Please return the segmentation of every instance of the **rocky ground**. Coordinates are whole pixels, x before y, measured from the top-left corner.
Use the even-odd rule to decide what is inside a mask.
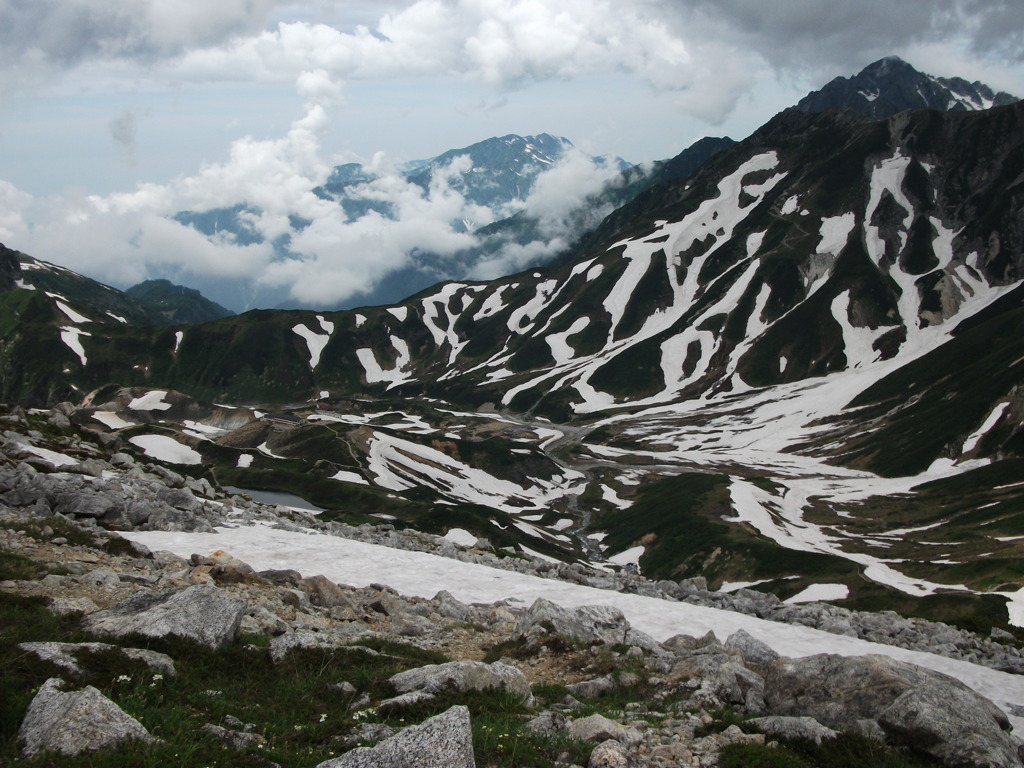
[[[711,766],[844,764],[827,750],[878,757],[877,764],[1019,766],[1018,743],[1003,712],[956,680],[883,656],[849,658],[825,654],[790,660],[741,631],[727,638],[677,636],[661,644],[632,628],[616,609],[598,606],[567,610],[551,603],[464,605],[443,591],[430,600],[404,596],[383,585],[355,588],[291,571],[258,571],[224,553],[185,559],[121,539],[117,530],[207,530],[218,524],[262,521],[281,527],[313,527],[339,535],[582,583],[737,610],[1021,672],[1021,655],[1015,646],[944,625],[881,614],[852,613],[826,605],[785,606],[772,596],[746,589],[730,596],[709,592],[701,582],[648,582],[635,575],[599,573],[582,567],[502,556],[485,545],[461,549],[445,539],[381,526],[354,528],[221,493],[209,484],[133,458],[108,434],[74,429],[60,409],[31,419],[16,410],[7,416],[0,446],[0,551],[4,568],[0,594],[41,606],[63,618],[66,637],[0,624],[0,641],[17,636],[17,659],[36,658],[43,664],[21,711],[7,753],[28,764],[59,765],[46,756],[124,750],[126,741],[143,751],[173,737],[145,726],[116,701],[119,676],[111,676],[105,687],[83,686],[89,654],[121,651],[151,668],[154,685],[196,663],[193,652],[163,653],[148,647],[179,636],[216,654],[247,653],[281,671],[310,654],[358,654],[370,665],[386,661],[387,675],[377,680],[370,671],[328,683],[345,716],[321,715],[326,729],[315,746],[330,766],[465,765]],[[235,717],[229,703],[220,709],[190,707],[187,725],[172,738],[213,739],[254,765],[314,765],[291,753],[277,763],[265,756],[284,740],[269,726]],[[522,758],[507,754],[528,742],[537,749]],[[488,720],[497,707],[505,720]]]

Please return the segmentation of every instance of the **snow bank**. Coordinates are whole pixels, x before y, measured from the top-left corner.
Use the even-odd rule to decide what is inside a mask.
[[[263,525],[220,530],[212,534],[180,532],[126,532],[121,535],[139,541],[153,550],[168,550],[182,556],[224,549],[257,569],[292,568],[307,576],[322,574],[334,581],[360,587],[383,582],[405,594],[429,598],[444,588],[462,602],[493,602],[507,598],[526,605],[541,597],[567,607],[597,604],[619,607],[632,625],[661,641],[680,632],[698,637],[712,630],[722,639],[741,628],[786,656],[798,657],[827,652],[845,655],[882,654],[940,671],[958,679],[1005,708],[1024,701],[1024,676],[1019,676],[944,657],[882,645],[796,625],[776,623],[728,611],[566,583],[417,552],[401,550],[310,532],[304,533],[275,530]]]

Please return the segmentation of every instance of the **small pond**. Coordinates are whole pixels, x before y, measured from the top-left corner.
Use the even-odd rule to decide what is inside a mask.
[[[225,491],[232,494],[242,494],[250,496],[254,501],[271,505],[280,505],[316,513],[324,511],[324,509],[317,506],[296,495],[286,492],[249,489],[230,486],[222,486]]]

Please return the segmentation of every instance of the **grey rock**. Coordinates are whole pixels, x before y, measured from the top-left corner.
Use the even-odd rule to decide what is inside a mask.
[[[54,509],[62,514],[74,517],[100,518],[106,515],[118,506],[118,500],[100,493],[78,490],[62,492],[55,494],[56,502]]]
[[[442,590],[437,593],[432,599],[433,609],[436,614],[448,619],[459,621],[467,621],[470,616],[470,607],[454,598],[449,592]]]
[[[767,716],[750,719],[747,724],[768,735],[789,739],[804,739],[813,741],[819,745],[823,739],[835,738],[839,732],[822,725],[810,717],[797,717]]]
[[[92,570],[80,578],[81,583],[96,588],[112,588],[120,585],[120,578],[117,572],[107,566],[103,566]]]
[[[143,726],[91,685],[79,691],[67,692],[62,691],[63,681],[52,677],[44,683],[29,705],[19,731],[19,737],[23,744],[22,753],[26,758],[49,750],[69,757],[84,752],[102,750],[128,740],[152,742],[153,738]]]
[[[52,597],[48,602],[48,606],[51,611],[58,614],[63,615],[78,613],[86,614],[93,613],[99,610],[99,606],[89,598],[82,597],[78,598],[66,597]]]
[[[402,710],[423,702],[432,700],[436,698],[435,694],[422,690],[418,690],[401,694],[384,700],[377,706],[376,711],[381,714],[385,714]]]
[[[149,637],[163,637],[167,635],[178,635],[219,649],[236,638],[246,604],[240,599],[230,596],[211,586],[195,586],[179,591],[156,594],[140,593],[108,609],[91,614],[82,621],[86,629],[102,634],[117,636],[136,633]]]
[[[578,698],[592,698],[610,693],[616,689],[617,685],[615,680],[611,676],[607,675],[602,677],[567,685],[566,688],[572,695]]]
[[[395,735],[395,729],[382,723],[362,723],[357,726],[341,740],[343,744],[350,748],[360,746],[372,745]]]
[[[729,636],[724,645],[727,650],[739,650],[743,655],[744,660],[749,664],[762,667],[769,666],[780,658],[779,654],[766,644],[741,629]]]
[[[555,735],[565,733],[568,729],[568,719],[561,713],[549,710],[545,710],[527,722],[526,728],[533,733],[548,735]]]
[[[224,742],[233,748],[240,751],[249,749],[266,747],[267,741],[261,734],[232,730],[214,724],[206,723],[200,729]]]
[[[438,630],[438,627],[426,617],[409,613],[407,614],[399,614],[392,619],[392,627],[394,632],[400,636],[411,637],[419,637],[430,634]]]
[[[891,740],[927,752],[953,764],[966,766],[1019,767],[1019,762],[1005,762],[1017,753],[1008,735],[1009,723],[1003,711],[959,681],[935,671],[882,656],[844,657],[824,654],[795,660],[783,659],[771,666],[766,683],[765,696],[770,710],[779,715],[808,715],[828,726],[841,730],[862,728],[862,720],[876,720]]]
[[[878,716],[878,723],[893,741],[927,753],[948,765],[984,768],[1020,768],[1016,745],[1003,729],[1008,727],[1005,716],[997,718],[990,709],[979,702],[980,697],[969,689],[945,685],[930,685],[906,691]]]
[[[629,768],[633,764],[624,748],[617,740],[609,739],[596,746],[592,751],[588,760],[587,768]]]
[[[75,656],[81,651],[94,652],[117,650],[127,658],[144,662],[151,669],[161,674],[172,676],[176,674],[173,660],[165,654],[144,649],[126,648],[104,643],[25,642],[18,645],[19,649],[32,653],[42,660],[51,662],[75,676],[79,675],[82,671]]]
[[[515,631],[516,637],[521,637],[554,634],[574,639],[583,643],[624,644],[630,625],[619,609],[609,606],[592,605],[571,609],[564,608],[540,597],[530,607],[522,617]]]
[[[294,632],[274,637],[269,644],[269,652],[272,660],[276,663],[282,662],[292,649],[327,648],[336,648],[340,643],[338,638],[324,633],[308,632]]]
[[[317,768],[442,768],[475,768],[469,710],[464,706],[455,706],[443,713],[427,720],[418,725],[408,727],[374,747],[355,749],[339,757],[320,764]]]
[[[597,741],[601,742],[612,739],[626,746],[634,746],[640,743],[642,736],[637,729],[621,725],[600,714],[596,714],[588,717],[575,720],[569,724],[569,732],[572,737],[582,741]]]
[[[398,693],[405,693],[413,691],[424,691],[435,694],[444,691],[464,692],[474,690],[503,689],[527,701],[532,699],[529,683],[524,675],[516,668],[500,662],[491,664],[475,661],[460,661],[434,665],[429,665],[399,673],[391,677],[389,681]]]

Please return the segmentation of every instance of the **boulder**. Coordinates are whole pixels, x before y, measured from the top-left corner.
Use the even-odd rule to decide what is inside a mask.
[[[558,735],[566,732],[568,728],[568,721],[565,715],[555,711],[549,710],[545,710],[526,723],[526,728],[531,732],[544,735]]]
[[[771,712],[782,715],[807,715],[837,730],[864,730],[864,720],[876,721],[892,741],[933,755],[952,765],[994,768],[1019,767],[1015,746],[1007,732],[1010,726],[1006,715],[991,702],[973,691],[960,681],[935,671],[880,655],[853,657],[823,654],[799,659],[782,659],[771,666],[766,682],[765,699]]]
[[[104,635],[121,636],[136,633],[149,637],[176,635],[202,643],[214,648],[220,648],[236,638],[246,603],[239,599],[228,595],[213,586],[193,586],[183,590],[156,594],[141,592],[108,609],[91,614],[83,620],[83,626],[88,630]]]
[[[813,741],[819,745],[823,739],[835,738],[839,732],[822,725],[810,717],[765,716],[749,720],[746,724],[768,735],[788,739],[801,739]]]
[[[454,706],[445,712],[429,719],[418,725],[408,727],[374,747],[356,748],[341,756],[319,764],[318,768],[440,768],[475,768],[469,709],[464,706]]]
[[[303,631],[284,634],[273,638],[269,644],[269,652],[273,663],[280,663],[292,649],[308,649],[312,648],[335,649],[360,638],[372,636],[373,632],[367,625],[358,623],[336,625],[332,630],[321,632],[313,632]]]
[[[516,636],[522,638],[556,634],[587,644],[603,643],[608,645],[625,644],[630,625],[620,610],[611,606],[595,605],[582,606],[574,609],[567,609],[539,597],[523,615],[515,631]]]
[[[632,764],[627,753],[621,744],[613,739],[609,739],[596,746],[592,751],[588,760],[587,768],[629,768]]]
[[[608,675],[602,677],[570,684],[565,687],[572,695],[578,698],[592,698],[604,695],[610,693],[616,689],[617,685],[615,679]]]
[[[153,671],[171,676],[176,674],[173,660],[165,654],[144,649],[126,648],[104,643],[25,642],[18,645],[19,649],[33,654],[42,660],[51,662],[75,676],[81,675],[82,670],[75,655],[82,651],[93,652],[116,650],[129,659],[142,661]]]
[[[569,724],[569,734],[574,738],[581,741],[596,741],[601,742],[612,739],[626,746],[634,746],[639,744],[642,739],[640,732],[634,728],[624,726],[599,714],[595,714],[588,717],[575,720]]]
[[[740,650],[746,663],[761,667],[767,667],[779,659],[780,655],[765,643],[755,638],[745,631],[741,629],[728,637],[724,645],[727,650]]]
[[[1000,711],[997,718],[988,702],[965,687],[932,684],[904,692],[876,719],[890,739],[929,754],[949,766],[975,766],[979,768],[1017,768],[1021,765],[1015,744],[1003,729],[1006,719]]]
[[[301,587],[306,593],[313,605],[329,608],[339,607],[344,609],[354,617],[356,613],[354,605],[344,591],[339,586],[322,575],[317,575],[302,580]]]
[[[459,661],[441,664],[431,665],[405,671],[392,676],[389,681],[399,694],[420,691],[435,694],[445,691],[465,692],[471,690],[503,689],[525,700],[531,700],[530,686],[525,676],[516,668],[500,662],[490,664],[476,661]]]
[[[267,743],[265,738],[261,734],[233,730],[213,724],[207,723],[201,726],[201,730],[222,741],[229,746],[239,751],[265,747]]]
[[[143,726],[91,685],[79,691],[62,692],[63,681],[58,678],[51,678],[44,683],[29,705],[19,731],[19,737],[23,743],[22,754],[27,758],[49,750],[67,756],[109,748],[129,739],[152,743],[153,738]]]

